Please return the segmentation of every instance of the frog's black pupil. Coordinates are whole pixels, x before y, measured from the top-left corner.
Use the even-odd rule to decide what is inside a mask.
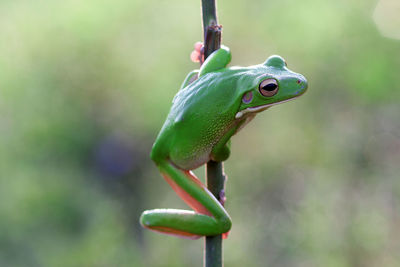
[[[270,83],[261,88],[264,90],[269,91],[274,91],[277,87],[278,86],[274,83]]]

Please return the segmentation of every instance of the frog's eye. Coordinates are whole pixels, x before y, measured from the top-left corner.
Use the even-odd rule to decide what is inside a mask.
[[[262,95],[266,97],[270,97],[275,95],[278,91],[279,88],[278,85],[277,81],[274,79],[266,79],[259,84],[259,90]]]

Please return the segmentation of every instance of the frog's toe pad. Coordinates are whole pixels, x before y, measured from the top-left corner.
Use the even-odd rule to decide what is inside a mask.
[[[194,49],[191,54],[190,57],[193,62],[200,62],[200,63],[204,62],[204,47],[202,42],[198,42],[194,44]]]
[[[225,239],[227,239],[229,235],[230,231],[227,232],[222,234],[222,238]]]

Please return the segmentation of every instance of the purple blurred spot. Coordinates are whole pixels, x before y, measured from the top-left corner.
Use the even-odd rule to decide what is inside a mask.
[[[138,165],[140,156],[136,153],[133,145],[125,140],[114,137],[107,137],[100,142],[96,150],[95,157],[96,165],[100,172],[106,175],[110,175],[115,177],[124,175],[128,173]]]

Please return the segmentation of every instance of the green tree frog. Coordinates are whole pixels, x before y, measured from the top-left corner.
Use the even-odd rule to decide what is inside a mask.
[[[191,171],[211,160],[216,161],[225,161],[230,155],[230,138],[242,128],[259,113],[277,104],[283,103],[301,96],[307,90],[307,82],[304,76],[289,70],[283,58],[279,56],[271,56],[262,64],[246,67],[226,67],[231,59],[231,52],[227,47],[223,46],[208,57],[199,70],[192,71],[185,79],[180,90],[174,98],[172,106],[165,122],[152,148],[151,157],[158,167],[161,174],[183,201],[191,207],[193,211],[173,209],[156,209],[143,212],[139,222],[146,228],[163,233],[191,239],[227,233],[231,227],[231,219],[227,212],[221,204],[198,179]]]

